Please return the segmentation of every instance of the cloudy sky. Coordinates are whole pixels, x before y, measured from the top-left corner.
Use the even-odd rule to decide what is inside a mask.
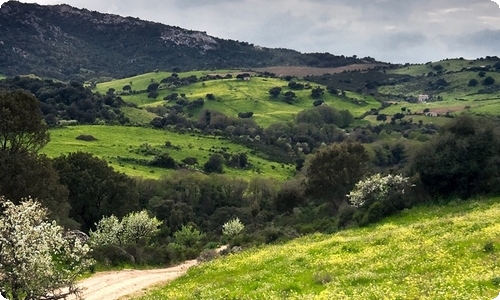
[[[195,30],[205,31],[210,35],[222,38],[243,41],[266,47],[277,47],[294,49],[303,52],[327,52],[339,55],[347,55],[370,56],[383,61],[420,63],[455,57],[476,58],[486,56],[500,55],[500,9],[498,4],[489,0],[140,0],[38,0],[34,1],[24,0],[20,2],[34,2],[45,5],[60,4],[64,3],[80,8],[134,17]]]

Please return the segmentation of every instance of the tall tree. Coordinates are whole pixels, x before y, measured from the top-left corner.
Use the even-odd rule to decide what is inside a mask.
[[[41,149],[49,140],[49,135],[47,131],[47,127],[43,122],[43,118],[40,110],[39,103],[35,96],[24,91],[4,91],[0,91],[0,152],[16,153],[25,151],[34,153]]]
[[[0,194],[12,199],[17,204],[21,199],[30,196],[39,200],[50,212],[50,216],[65,226],[74,226],[67,218],[69,207],[67,200],[67,190],[60,184],[58,175],[53,168],[52,163],[47,157],[36,154],[50,139],[40,111],[38,100],[30,93],[23,91],[13,91],[1,90],[0,95]]]
[[[135,183],[132,179],[121,173],[114,171],[105,161],[93,156],[92,154],[81,152],[76,152],[56,158],[54,166],[61,176],[61,182],[69,189],[69,202],[71,206],[70,215],[73,219],[82,224],[82,230],[87,231],[90,229],[95,229],[95,224],[104,216],[109,216],[113,214],[118,217],[122,217],[128,213],[138,209],[138,195]]]
[[[335,144],[322,149],[313,156],[307,169],[306,192],[309,196],[316,197],[329,202],[337,209],[347,200],[346,195],[363,176],[365,174],[368,161],[369,158],[366,151],[362,145],[358,143],[346,142],[348,143]]]

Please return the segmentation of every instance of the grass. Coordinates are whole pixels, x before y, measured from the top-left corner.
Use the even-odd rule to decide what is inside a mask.
[[[389,70],[388,73],[399,74],[405,74],[413,76],[426,75],[430,72],[437,72],[433,68],[433,66],[440,65],[443,67],[443,72],[458,72],[464,68],[473,67],[479,67],[485,65],[492,65],[497,61],[487,60],[486,59],[482,60],[448,59],[445,60],[423,64],[412,65],[393,70]]]
[[[248,178],[255,176],[261,176],[279,179],[287,179],[294,175],[294,165],[284,165],[266,160],[258,156],[248,148],[233,143],[225,139],[217,137],[193,134],[182,134],[165,131],[139,127],[109,126],[98,126],[87,125],[83,126],[74,126],[51,130],[51,140],[41,152],[51,157],[55,157],[72,152],[81,151],[92,153],[105,160],[116,170],[131,176],[150,178],[158,178],[165,174],[170,174],[175,171],[136,164],[130,159],[151,160],[154,156],[137,153],[138,148],[147,144],[153,149],[167,152],[178,162],[187,157],[197,157],[200,169],[213,152],[226,148],[228,153],[247,153],[249,161],[253,168],[248,170],[236,169],[225,167],[224,171],[226,175]],[[97,141],[87,141],[75,140],[78,135],[92,135]],[[173,146],[179,146],[178,150],[164,147],[166,141],[170,141]]]
[[[252,249],[192,268],[182,277],[161,288],[149,292],[139,299],[145,300],[168,299],[434,299],[451,299],[458,300],[491,299],[497,295],[500,287],[495,279],[500,276],[498,261],[500,257],[500,224],[497,219],[500,212],[500,197],[483,201],[475,201],[438,206],[420,207],[405,211],[380,223],[364,228],[346,230],[333,235],[315,234],[294,240],[285,244]]]
[[[141,93],[129,95],[120,95],[124,100],[142,107],[162,105],[166,103],[163,99],[166,95],[173,93],[184,94],[191,101],[201,98],[205,99],[204,108],[221,112],[228,116],[237,117],[239,112],[254,112],[253,118],[260,126],[265,127],[277,122],[287,122],[293,119],[296,114],[305,109],[312,108],[314,100],[310,97],[311,91],[307,89],[294,91],[297,97],[292,105],[281,101],[282,95],[276,99],[271,97],[268,91],[272,88],[278,86],[282,88],[282,93],[289,90],[287,81],[275,78],[251,77],[250,81],[245,81],[237,79],[223,79],[200,82],[173,89],[160,89],[157,99],[147,99],[147,93]],[[363,96],[349,91],[345,98],[326,93],[320,98],[330,105],[340,110],[348,109],[354,116],[359,116],[372,108],[380,108],[380,104],[373,96]],[[133,80],[133,88],[145,89],[150,82],[152,78],[157,82],[171,73],[150,73],[130,78],[98,84],[97,89],[102,92],[112,87],[120,91],[122,86]],[[214,94],[217,100],[206,100],[206,94]],[[209,73],[225,74],[230,70],[216,70]],[[192,76],[192,72],[178,74],[181,77]],[[201,109],[192,112],[196,120]],[[362,100],[360,104],[356,104],[354,100]]]

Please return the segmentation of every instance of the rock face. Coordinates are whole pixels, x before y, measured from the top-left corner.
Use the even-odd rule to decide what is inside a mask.
[[[176,66],[183,70],[192,69],[261,67],[276,65],[300,65],[334,67],[361,62],[355,58],[350,58],[328,54],[302,54],[296,51],[284,49],[272,49],[255,46],[247,43],[211,37],[204,32],[189,30],[134,18],[96,12],[64,5],[43,6],[12,1],[8,1],[0,7],[0,74],[9,75],[16,75],[33,73],[40,76],[62,79],[87,79],[103,77],[122,77],[152,71],[156,69],[171,70]]]

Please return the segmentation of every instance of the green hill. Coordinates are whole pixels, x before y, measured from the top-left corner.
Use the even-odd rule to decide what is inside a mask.
[[[287,122],[293,120],[294,115],[305,109],[312,108],[314,100],[311,96],[311,88],[318,86],[324,89],[324,94],[319,98],[327,104],[339,110],[349,110],[355,117],[360,116],[371,109],[380,107],[380,103],[372,96],[368,95],[364,96],[353,92],[347,92],[345,97],[331,94],[326,90],[326,86],[305,81],[297,81],[305,85],[308,84],[312,87],[299,90],[293,90],[288,87],[289,82],[279,78],[272,78],[252,75],[249,80],[242,80],[234,77],[240,72],[233,70],[217,70],[210,73],[223,75],[233,74],[232,78],[200,81],[184,86],[171,88],[160,85],[157,99],[148,98],[147,87],[153,82],[159,82],[172,74],[167,72],[149,73],[137,76],[98,84],[95,90],[104,93],[111,88],[118,92],[122,91],[123,87],[132,83],[131,87],[133,90],[132,94],[123,93],[119,94],[126,102],[133,103],[140,108],[154,107],[163,105],[170,106],[174,105],[176,101],[169,101],[161,100],[166,96],[173,93],[184,94],[188,101],[193,101],[200,98],[205,99],[203,108],[220,112],[231,117],[237,117],[238,113],[253,112],[253,119],[261,126],[266,127],[273,123],[280,122]],[[181,79],[194,75],[198,77],[208,75],[208,71],[202,72],[187,72],[177,74]],[[283,94],[287,91],[293,91],[296,97],[291,104],[283,101]],[[269,94],[269,90],[274,87],[279,87],[283,90],[280,95],[274,98]],[[196,121],[201,108],[190,111]],[[215,95],[215,100],[206,100],[207,93]]]
[[[158,153],[166,152],[178,162],[187,157],[195,157],[199,163],[192,168],[201,170],[203,165],[214,152],[232,154],[245,153],[248,157],[248,161],[251,167],[240,169],[224,167],[225,174],[240,177],[250,178],[256,176],[260,176],[285,179],[294,175],[294,166],[276,163],[260,157],[253,151],[240,145],[235,144],[223,138],[211,136],[194,134],[182,134],[167,131],[138,127],[81,125],[51,130],[51,141],[43,148],[42,153],[46,154],[51,157],[56,157],[62,154],[79,151],[89,152],[105,160],[115,169],[128,175],[146,178],[158,178],[165,174],[174,172],[174,170],[155,167],[148,165]],[[89,135],[97,139],[93,141],[78,140],[77,137],[82,135]],[[168,140],[169,146],[164,146]]]
[[[500,197],[486,201],[473,201],[460,204],[452,203],[446,206],[434,206],[414,208],[369,227],[343,231],[332,235],[316,234],[297,239],[282,245],[275,245],[252,249],[191,268],[186,275],[162,288],[157,289],[140,298],[144,300],[161,299],[430,299],[468,299],[493,299],[500,289],[500,270],[498,266],[500,241],[498,216],[500,212]]]

